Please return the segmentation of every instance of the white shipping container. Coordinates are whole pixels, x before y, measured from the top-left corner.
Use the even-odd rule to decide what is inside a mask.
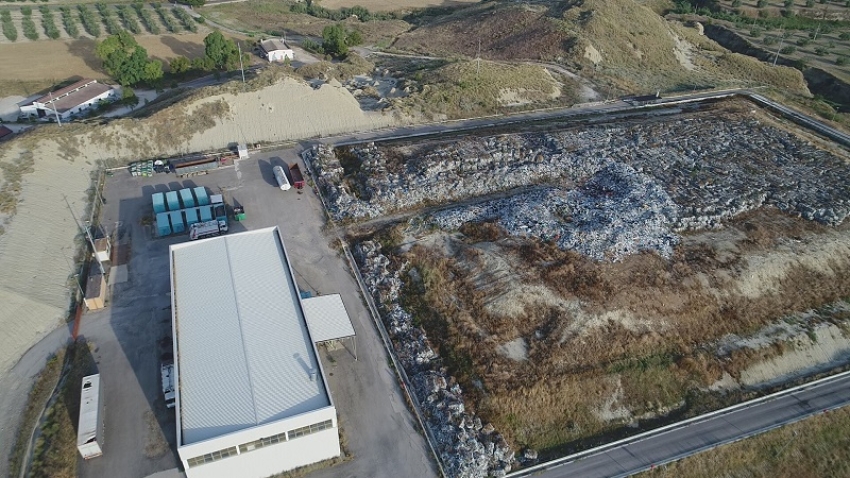
[[[102,456],[103,434],[102,391],[99,374],[83,377],[82,384],[79,423],[78,428],[77,447],[83,458],[88,459]]]

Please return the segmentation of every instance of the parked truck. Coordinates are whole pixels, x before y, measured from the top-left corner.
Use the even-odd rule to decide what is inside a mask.
[[[228,226],[226,220],[212,220],[210,221],[199,222],[191,225],[189,229],[189,236],[190,240],[194,240],[217,236],[228,231]]]
[[[290,167],[290,172],[292,179],[292,185],[297,189],[302,189],[305,183],[304,178],[297,162]]]
[[[161,365],[161,377],[163,394],[166,406],[169,409],[174,407],[176,402],[176,398],[174,374],[174,367],[173,362],[166,362]]]
[[[273,169],[274,176],[277,183],[281,190],[290,190],[291,186],[286,175],[285,171],[282,166],[275,166]]]

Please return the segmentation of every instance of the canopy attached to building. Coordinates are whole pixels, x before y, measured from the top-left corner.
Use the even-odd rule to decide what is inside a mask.
[[[354,339],[355,333],[352,323],[339,294],[330,294],[302,299],[305,318],[313,342],[318,344],[326,342],[348,338]],[[355,347],[355,359],[356,357],[356,342],[352,341]]]

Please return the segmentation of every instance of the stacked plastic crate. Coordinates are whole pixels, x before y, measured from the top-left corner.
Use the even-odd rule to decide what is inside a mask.
[[[149,177],[153,175],[154,169],[153,160],[147,160],[145,161],[139,161],[131,163],[129,167],[132,176],[136,176]]]

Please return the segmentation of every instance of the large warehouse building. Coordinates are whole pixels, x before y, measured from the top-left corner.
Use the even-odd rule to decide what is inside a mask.
[[[170,249],[175,371],[177,387],[176,408],[178,453],[189,478],[228,477],[264,477],[340,455],[337,416],[305,317],[299,293],[279,231],[276,227],[174,245]]]

